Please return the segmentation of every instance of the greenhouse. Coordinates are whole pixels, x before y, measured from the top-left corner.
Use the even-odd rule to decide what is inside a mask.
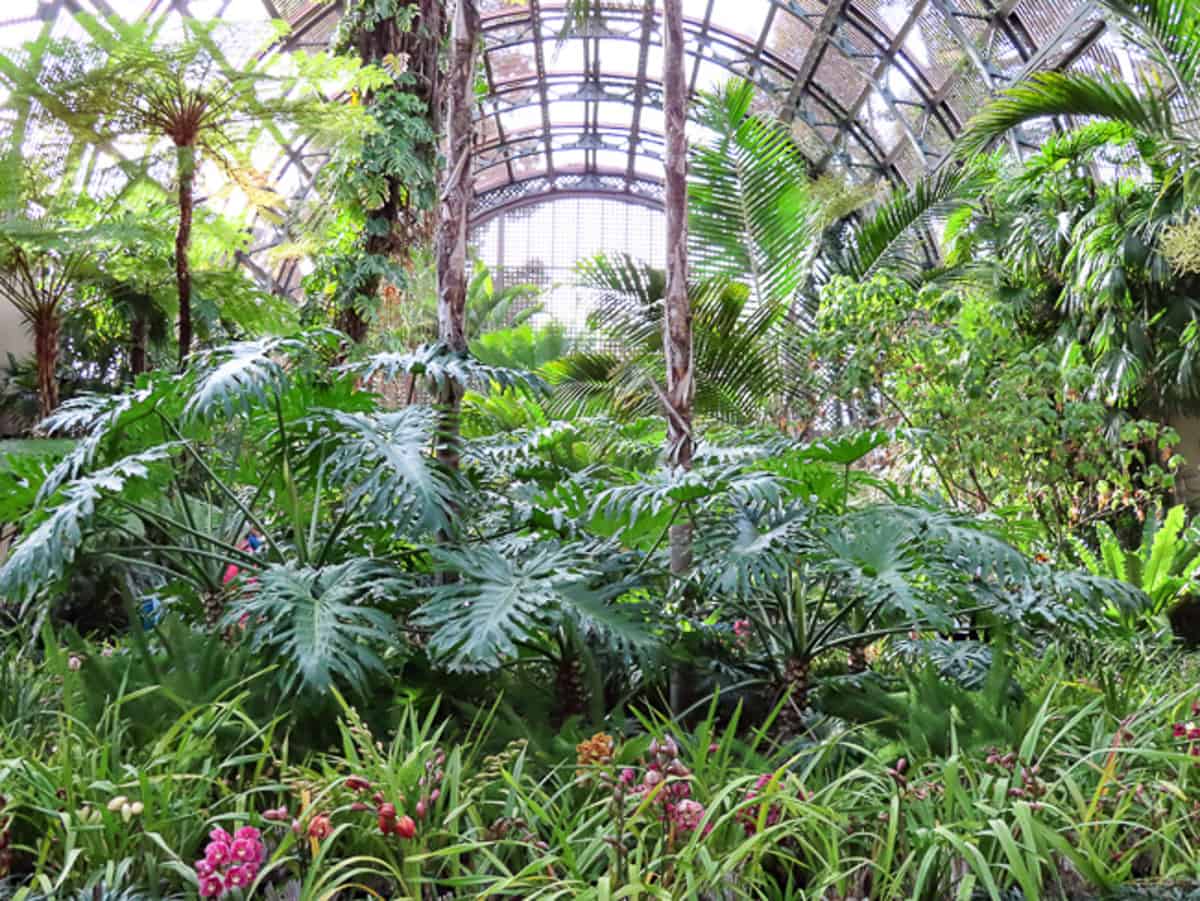
[[[1200,2],[1188,0],[8,0],[0,5],[0,900],[33,901],[588,899],[968,901],[1200,900]]]

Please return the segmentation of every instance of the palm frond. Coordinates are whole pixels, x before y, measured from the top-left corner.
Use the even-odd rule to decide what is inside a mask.
[[[918,282],[926,268],[925,262],[917,251],[920,229],[936,218],[947,216],[968,202],[973,193],[979,173],[971,167],[956,168],[950,165],[934,175],[921,179],[911,190],[899,189],[868,218],[855,229],[852,240],[843,257],[832,261],[833,274],[842,274],[859,281],[866,280],[878,272],[888,271],[912,283]]]
[[[1011,129],[1040,118],[1059,116],[1092,116],[1123,124],[1152,135],[1171,136],[1176,129],[1169,99],[1155,91],[1141,97],[1132,85],[1107,77],[1097,77],[1078,73],[1040,72],[1004,91],[969,121],[958,142],[958,153],[963,156],[978,153]]]
[[[689,257],[699,276],[749,280],[756,302],[788,304],[805,280],[817,245],[819,205],[813,199],[806,160],[787,127],[777,120],[750,112],[756,89],[751,81],[735,80],[700,100],[700,120],[714,135],[712,139],[692,147],[689,176]]]

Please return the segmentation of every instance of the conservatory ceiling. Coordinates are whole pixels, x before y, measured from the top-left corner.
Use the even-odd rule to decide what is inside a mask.
[[[683,0],[690,83],[694,91],[714,88],[736,74],[760,85],[762,106],[787,120],[815,171],[835,171],[856,182],[886,180],[905,183],[939,165],[964,123],[990,93],[1035,70],[1073,68],[1128,76],[1131,64],[1119,38],[1094,0]],[[650,205],[660,204],[663,144],[661,0],[602,0],[590,18],[567,33],[563,0],[481,0],[488,90],[478,112],[476,222],[510,208],[564,194],[609,197]],[[284,19],[292,26],[279,50],[327,48],[345,0],[7,0],[0,7],[0,25],[28,33],[82,11],[129,17],[181,14],[229,22],[244,39],[247,23]],[[317,151],[293,146],[282,154],[276,173],[294,196],[303,196],[320,161]]]

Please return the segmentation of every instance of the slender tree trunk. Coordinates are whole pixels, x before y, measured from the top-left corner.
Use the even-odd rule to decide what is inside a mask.
[[[388,58],[407,61],[405,74],[410,80],[402,89],[420,100],[424,107],[431,135],[440,133],[440,52],[445,33],[444,0],[408,0],[407,7],[417,13],[407,27],[401,27],[400,17],[388,18],[353,35],[353,46],[361,60],[368,63],[381,64]],[[385,229],[372,229],[366,240],[365,253],[372,256],[385,256],[403,263],[410,258],[412,248],[431,240],[436,209],[436,176],[428,183],[418,176],[411,185],[395,174],[386,176],[387,191],[383,206],[371,212],[371,218],[387,225]],[[369,323],[360,310],[351,306],[342,308],[337,315],[337,327],[357,343],[363,342],[369,333]],[[437,151],[436,141],[418,144],[414,151],[432,173],[436,171]],[[364,293],[374,297],[383,286],[378,276],[364,287]],[[377,101],[372,93],[364,99],[369,107]]]
[[[147,318],[142,315],[134,315],[130,323],[130,339],[129,360],[130,372],[135,377],[148,371],[148,356],[147,352],[148,334],[148,325]]]
[[[453,26],[452,55],[447,81],[446,116],[447,131],[446,170],[440,201],[436,240],[439,340],[455,353],[466,353],[465,313],[467,290],[467,245],[469,208],[473,190],[472,155],[472,116],[475,51],[479,36],[480,20],[474,0],[458,0]],[[445,410],[438,454],[443,463],[453,468],[458,466],[458,415],[463,387],[448,380],[439,400]]]
[[[682,0],[663,0],[664,55],[664,105],[666,148],[665,170],[665,196],[667,261],[664,330],[667,381],[666,390],[667,450],[669,465],[691,469],[694,446],[692,431],[694,384],[692,352],[692,315],[688,293],[687,220],[687,149],[685,133],[688,89],[684,66],[684,49]],[[669,533],[671,572],[680,578],[692,568],[692,522],[685,521],[671,525]],[[687,674],[676,670],[672,678],[671,705],[678,711],[684,703]]]
[[[179,367],[183,370],[192,345],[191,276],[188,255],[190,247],[194,205],[194,186],[196,166],[195,147],[188,145],[178,145],[177,150],[177,162],[179,221],[175,244],[175,264],[179,306],[178,316]]]
[[[59,405],[59,387],[56,375],[56,370],[59,352],[60,321],[56,307],[39,309],[32,322],[34,336],[37,377],[37,387],[40,419],[46,419]]]

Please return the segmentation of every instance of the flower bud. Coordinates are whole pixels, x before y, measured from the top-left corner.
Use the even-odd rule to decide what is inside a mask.
[[[425,800],[419,800],[415,806],[415,811],[419,819],[423,819],[426,815],[427,811],[427,806]]]
[[[416,825],[411,817],[405,815],[398,818],[393,827],[395,834],[404,839],[410,839],[414,837],[416,833]]]
[[[144,802],[136,801],[130,804],[130,808],[133,815],[136,816],[141,815],[144,811]]]
[[[127,796],[119,795],[110,800],[107,805],[107,810],[110,812],[118,812],[128,801]]]

